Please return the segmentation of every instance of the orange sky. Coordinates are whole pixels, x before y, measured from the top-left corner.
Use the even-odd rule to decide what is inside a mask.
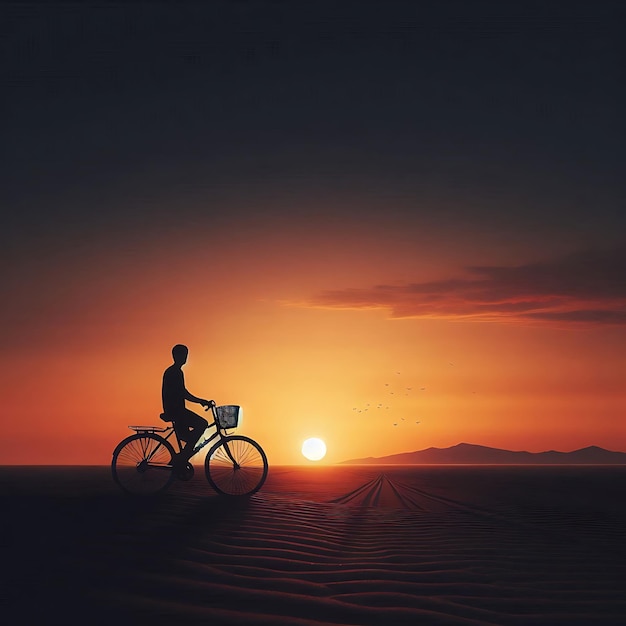
[[[623,327],[603,324],[559,325],[504,318],[487,321],[430,318],[393,318],[388,309],[323,306],[314,302],[316,293],[341,288],[363,288],[393,279],[399,284],[416,274],[423,282],[459,273],[461,255],[468,266],[482,263],[489,236],[479,246],[449,239],[425,224],[420,236],[402,240],[402,223],[381,235],[375,224],[333,225],[331,217],[319,218],[313,229],[306,219],[279,215],[269,222],[248,223],[246,230],[237,229],[237,216],[202,225],[201,232],[156,231],[140,239],[117,237],[114,255],[108,247],[111,238],[79,246],[58,259],[24,260],[11,304],[15,317],[1,356],[4,436],[0,445],[0,463],[108,464],[115,443],[128,434],[128,424],[159,424],[161,372],[170,364],[170,346],[181,341],[191,348],[184,372],[191,393],[244,406],[244,421],[240,431],[260,441],[274,465],[306,462],[300,454],[301,441],[313,435],[324,439],[329,447],[325,463],[467,442],[519,450],[572,449],[593,444],[626,451]],[[501,260],[513,265],[523,253],[511,247]]]
[[[520,450],[570,450],[592,444],[626,452],[626,214],[623,209],[623,33],[615,10],[600,3],[571,3],[566,12],[550,3],[405,3],[380,3],[104,3],[2,5],[0,21],[7,24],[0,70],[6,89],[0,133],[0,255],[0,342],[1,418],[0,463],[107,463],[129,424],[159,424],[161,377],[176,342],[190,346],[186,380],[192,393],[245,408],[241,432],[259,440],[273,464],[305,462],[299,451],[303,440],[314,435],[327,441],[329,463],[467,442]]]

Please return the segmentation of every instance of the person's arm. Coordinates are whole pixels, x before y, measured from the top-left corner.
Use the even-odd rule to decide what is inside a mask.
[[[210,407],[214,400],[208,400],[196,397],[189,392],[185,388],[185,399],[188,401],[200,404],[206,409]]]

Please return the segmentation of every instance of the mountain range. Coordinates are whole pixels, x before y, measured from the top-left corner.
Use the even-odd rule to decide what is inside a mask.
[[[596,446],[591,446],[569,452],[561,452],[552,450],[536,453],[521,451],[512,451],[465,443],[446,448],[438,448],[432,447],[422,450],[397,454],[381,457],[369,457],[344,461],[343,464],[382,464],[405,465],[430,464],[510,465],[609,465],[613,464],[626,465],[626,453],[607,450]]]

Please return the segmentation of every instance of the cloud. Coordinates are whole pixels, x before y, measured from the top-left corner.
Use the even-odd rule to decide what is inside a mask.
[[[374,286],[370,288],[349,288],[318,293],[309,300],[308,304],[315,307],[357,309],[387,309],[393,318],[427,318],[487,321],[580,324],[603,324],[626,325],[626,247],[609,250],[587,250],[552,260],[515,266],[473,266],[466,268],[463,276],[436,281]]]

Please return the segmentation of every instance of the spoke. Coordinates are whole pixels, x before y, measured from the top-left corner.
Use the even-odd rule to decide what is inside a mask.
[[[247,464],[249,461],[258,462],[259,457],[258,452],[253,446],[248,446],[243,452],[241,460],[241,464]]]
[[[159,437],[149,434],[144,434],[131,439],[119,449],[113,461],[115,479],[122,488],[133,493],[154,493],[166,487],[172,479],[171,464],[171,454],[170,450]]]
[[[223,493],[234,495],[241,495],[250,493],[255,491],[265,479],[266,466],[261,451],[255,444],[248,440],[236,437],[228,441],[224,441],[214,452],[212,457],[207,460],[207,475],[216,488]],[[226,450],[226,445],[236,462],[235,466]]]

